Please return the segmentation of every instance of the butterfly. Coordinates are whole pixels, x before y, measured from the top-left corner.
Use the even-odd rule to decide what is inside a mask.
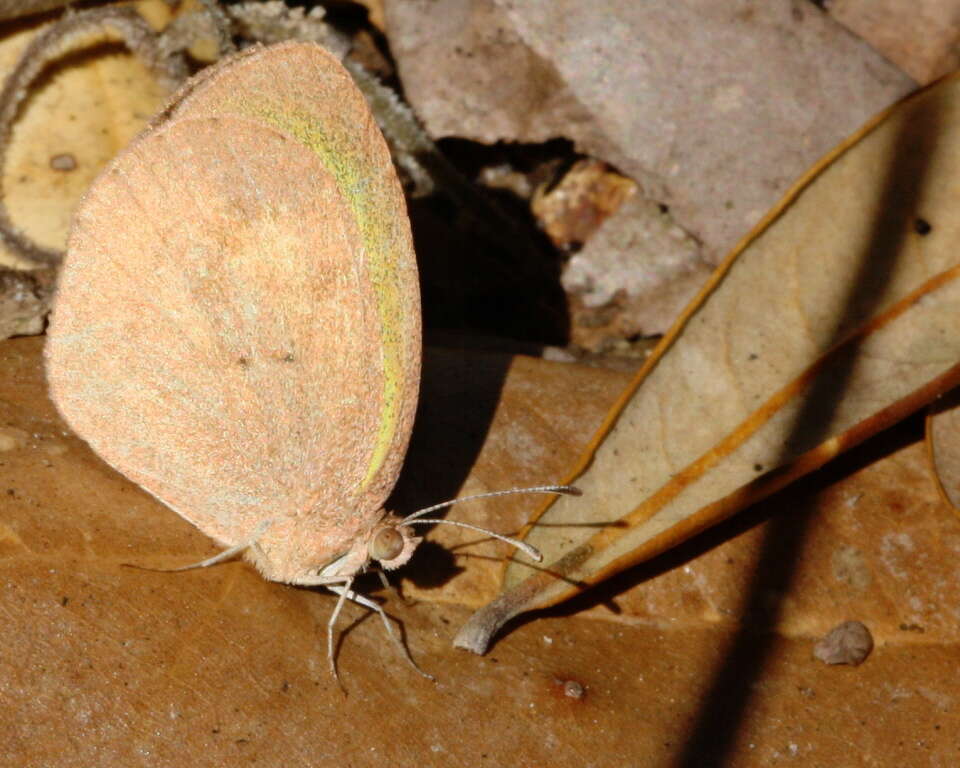
[[[404,460],[417,403],[421,358],[421,318],[417,267],[403,194],[385,142],[361,93],[339,61],[314,43],[290,42],[247,50],[203,71],[185,84],[158,118],[98,176],[75,212],[45,349],[47,376],[52,398],[64,419],[103,459],[227,549],[193,567],[208,566],[242,554],[270,581],[327,588],[340,596],[327,627],[327,652],[334,675],[333,628],[346,599],[378,612],[391,636],[396,638],[380,605],[352,589],[355,577],[371,567],[391,571],[407,562],[420,541],[414,526],[431,523],[468,524],[424,517],[450,501],[399,518],[383,509]],[[487,531],[536,559],[540,554],[524,543]],[[564,486],[543,486],[522,491],[574,492]]]

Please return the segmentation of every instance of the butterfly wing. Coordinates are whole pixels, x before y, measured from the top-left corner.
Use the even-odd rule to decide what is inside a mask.
[[[298,142],[317,156],[335,180],[359,230],[368,277],[373,286],[380,323],[379,353],[382,357],[380,380],[384,389],[378,432],[365,483],[372,498],[384,501],[395,483],[409,439],[419,383],[421,348],[419,284],[405,203],[388,148],[363,95],[339,61],[322,47],[312,43],[290,41],[267,47],[254,47],[203,71],[174,98],[168,110],[172,118],[233,115],[267,124]]]
[[[363,106],[354,130],[365,134],[365,157],[339,161],[335,152],[318,152],[292,133],[255,119],[185,111],[136,141],[96,181],[76,214],[48,340],[47,362],[51,393],[67,421],[106,461],[227,546],[247,539],[264,519],[274,520],[261,542],[266,577],[290,582],[344,550],[372,524],[395,481],[410,434],[419,381],[420,319],[416,268],[402,196],[382,138]],[[330,138],[347,125],[328,126],[319,117],[315,132]],[[347,166],[355,188],[345,189],[344,171],[330,167],[339,162]]]

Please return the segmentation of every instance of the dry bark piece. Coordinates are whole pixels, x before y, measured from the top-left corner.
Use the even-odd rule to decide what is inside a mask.
[[[828,665],[835,665],[844,664],[854,666],[861,664],[871,652],[874,646],[872,635],[867,627],[859,621],[846,621],[835,627],[815,645],[813,652],[814,657]]]
[[[576,504],[564,499],[550,506],[531,528],[527,540],[545,552],[550,565],[535,574],[514,563],[505,572],[506,592],[462,629],[456,644],[482,653],[495,629],[516,613],[556,603],[666,549],[769,494],[929,402],[960,380],[960,271],[952,244],[960,231],[955,202],[960,190],[960,80],[952,79],[909,99],[816,166],[741,248],[732,253],[643,368],[581,460],[574,476],[586,495]],[[842,220],[823,220],[824,211],[844,211]],[[918,217],[931,226],[926,236],[916,231]],[[599,534],[584,525],[605,524]]]
[[[384,14],[383,0],[358,0],[358,4],[364,6],[367,10],[369,20],[372,25],[381,32],[385,32],[386,24]]]
[[[677,225],[665,206],[654,203],[638,192],[636,184],[597,159],[588,158],[577,161],[557,182],[537,188],[530,206],[542,229],[562,252],[571,254],[560,278],[568,297],[571,320],[571,342],[581,349],[602,353],[630,338],[663,334],[709,275],[710,269],[701,256],[701,246]]]

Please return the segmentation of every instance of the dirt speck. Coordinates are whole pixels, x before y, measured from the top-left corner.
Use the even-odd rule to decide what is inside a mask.
[[[56,155],[51,156],[49,162],[50,168],[57,171],[68,172],[75,170],[77,167],[77,161],[75,156],[70,153],[61,153]]]
[[[856,666],[863,662],[873,649],[873,638],[867,627],[859,621],[846,621],[833,628],[828,634],[814,646],[814,656],[825,663],[833,665],[844,664]]]

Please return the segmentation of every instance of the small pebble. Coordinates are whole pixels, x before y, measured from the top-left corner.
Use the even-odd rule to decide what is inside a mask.
[[[846,621],[835,627],[814,646],[814,657],[828,664],[834,665],[839,664],[858,665],[864,661],[873,649],[873,638],[867,627],[859,621]]]
[[[585,693],[585,690],[582,684],[574,680],[568,680],[564,682],[563,687],[564,695],[570,698],[577,699],[577,700],[582,699]]]

